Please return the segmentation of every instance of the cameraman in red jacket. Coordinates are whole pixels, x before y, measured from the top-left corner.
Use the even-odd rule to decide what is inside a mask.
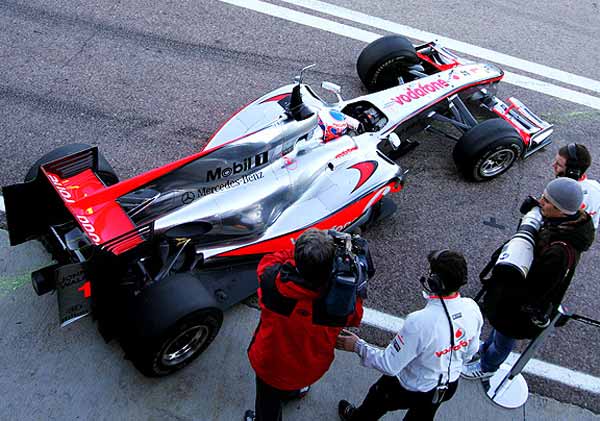
[[[361,298],[357,298],[353,314],[345,317],[332,316],[326,311],[325,296],[329,287],[336,247],[333,238],[325,231],[309,228],[296,241],[294,251],[283,251],[264,256],[260,262],[257,271],[259,283],[258,294],[261,316],[248,350],[249,360],[256,374],[256,388],[255,413],[249,409],[245,414],[245,421],[282,421],[282,403],[288,400],[301,397],[307,393],[310,385],[317,381],[329,368],[334,359],[334,350],[337,336],[344,326],[359,326],[363,312]]]

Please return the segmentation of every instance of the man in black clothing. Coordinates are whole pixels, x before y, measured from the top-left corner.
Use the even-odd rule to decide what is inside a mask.
[[[594,226],[590,215],[581,209],[583,194],[581,187],[574,179],[561,177],[549,182],[539,202],[527,201],[521,211],[527,212],[534,206],[539,206],[543,217],[543,223],[539,231],[534,253],[533,263],[525,280],[493,279],[489,281],[484,299],[484,313],[493,328],[488,340],[482,344],[479,351],[480,360],[466,365],[463,369],[462,376],[469,379],[480,379],[491,377],[509,355],[517,339],[533,339],[550,322],[550,318],[558,308],[569,286],[581,253],[589,249],[594,239]]]

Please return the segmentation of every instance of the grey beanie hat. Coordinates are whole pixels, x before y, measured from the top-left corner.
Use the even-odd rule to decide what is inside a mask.
[[[564,177],[560,177],[551,181],[546,187],[544,191],[544,197],[564,214],[569,215],[574,215],[580,208],[583,201],[583,192],[578,182],[570,178]]]

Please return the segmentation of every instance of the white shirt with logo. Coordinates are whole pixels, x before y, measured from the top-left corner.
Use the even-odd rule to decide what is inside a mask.
[[[600,214],[599,216],[600,208],[600,183],[594,180],[588,179],[585,174],[579,181],[580,185],[582,188],[584,196],[583,199],[582,209],[586,211],[592,218],[595,229],[598,229]]]
[[[438,386],[440,373],[443,377],[443,382],[447,382],[451,353],[450,382],[457,381],[464,362],[469,361],[479,348],[479,338],[483,324],[483,319],[478,306],[472,299],[455,294],[444,299],[453,323],[454,347],[451,352],[450,329],[448,318],[438,297],[428,297],[428,304],[421,310],[408,315],[401,330],[384,350],[371,345],[362,340],[358,340],[355,350],[359,355],[363,366],[376,369],[384,374],[397,377],[404,388],[411,391],[427,392]]]

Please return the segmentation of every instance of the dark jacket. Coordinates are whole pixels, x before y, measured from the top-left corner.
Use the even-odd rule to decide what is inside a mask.
[[[494,328],[504,335],[517,339],[534,338],[542,329],[532,322],[533,319],[541,320],[554,312],[560,304],[569,286],[581,253],[589,249],[594,240],[595,231],[591,217],[581,210],[575,217],[545,220],[539,232],[534,254],[534,260],[526,279],[489,279],[484,300],[484,314]]]
[[[359,297],[354,313],[345,318],[331,318],[325,311],[322,290],[315,290],[300,276],[295,267],[292,251],[285,251],[264,256],[257,269],[259,281],[258,295],[261,312],[260,320],[248,350],[249,360],[258,377],[271,386],[281,390],[296,390],[314,383],[327,371],[334,359],[334,349],[337,337],[343,326],[359,326],[363,313],[362,304]]]

